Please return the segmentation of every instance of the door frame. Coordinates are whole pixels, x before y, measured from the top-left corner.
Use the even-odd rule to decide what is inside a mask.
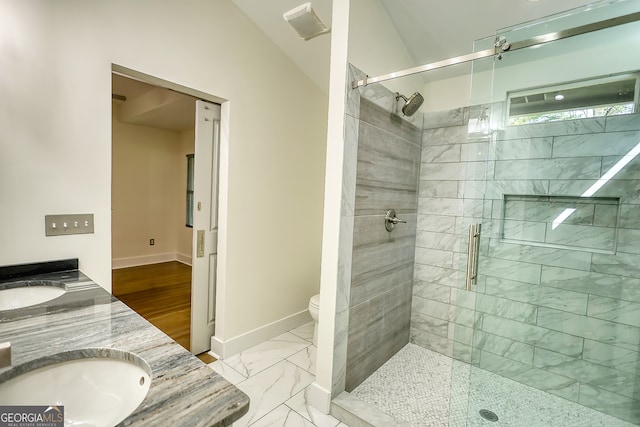
[[[230,102],[223,98],[195,89],[188,87],[113,63],[111,64],[110,79],[113,73],[159,87],[165,88],[209,102],[220,104],[221,108],[220,129],[220,160],[218,174],[218,229],[218,242],[217,246],[218,256],[218,261],[216,273],[215,337],[224,337],[225,318],[224,299],[226,292],[226,260],[228,208],[229,156],[229,128]],[[192,281],[192,293],[194,284]],[[110,115],[109,120],[113,120]]]

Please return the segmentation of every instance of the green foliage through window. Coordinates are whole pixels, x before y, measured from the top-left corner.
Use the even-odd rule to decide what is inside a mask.
[[[586,108],[582,108],[573,110],[546,112],[542,112],[509,117],[509,125],[516,125],[540,123],[557,121],[583,119],[587,118],[611,116],[615,115],[632,114],[634,111],[634,103],[627,103],[627,104]]]
[[[631,114],[637,111],[640,73],[634,72],[590,78],[592,79],[561,83],[554,85],[515,91],[507,93],[508,119],[509,125],[519,125],[571,120],[576,120],[627,114]]]

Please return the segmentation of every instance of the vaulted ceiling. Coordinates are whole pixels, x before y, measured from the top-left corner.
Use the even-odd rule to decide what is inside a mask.
[[[415,65],[420,65],[472,52],[474,40],[492,35],[498,30],[592,3],[590,0],[446,0],[359,0],[373,2],[381,2],[387,12]],[[283,13],[302,4],[305,0],[233,0],[236,5],[310,77],[323,91],[328,92],[330,36],[323,35],[306,42],[298,37],[294,30],[283,20]],[[312,0],[312,6],[321,19],[330,26],[332,0]]]
[[[474,40],[493,35],[497,30],[589,4],[590,0],[405,0],[351,0],[361,2],[366,6],[370,2],[378,2],[382,5],[415,65],[424,64],[472,52]],[[283,13],[301,5],[305,0],[232,0],[312,81],[328,94],[330,47],[330,35],[323,35],[304,42],[283,18]],[[182,97],[175,93],[114,74],[113,81],[113,93],[128,97],[128,102],[114,100],[120,107],[121,119],[131,123],[180,131],[192,127],[194,114],[193,99],[186,95]],[[332,0],[312,0],[313,9],[325,23],[331,26]],[[158,102],[157,108],[146,108],[149,102]],[[434,79],[444,75],[433,73]],[[359,31],[356,27],[349,31]]]

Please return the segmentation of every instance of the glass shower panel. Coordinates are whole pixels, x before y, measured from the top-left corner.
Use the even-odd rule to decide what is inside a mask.
[[[460,146],[458,170],[457,197],[462,206],[460,215],[455,218],[456,246],[454,250],[454,267],[456,271],[456,285],[450,296],[450,312],[449,333],[452,344],[452,355],[449,413],[449,425],[454,426],[466,425],[469,404],[471,365],[477,363],[473,349],[474,330],[478,329],[481,318],[475,309],[476,301],[476,293],[467,291],[469,284],[467,274],[469,239],[469,225],[481,223],[484,207],[484,190],[488,165],[487,161],[491,138],[490,113],[490,105],[476,102],[477,99],[487,99],[491,94],[491,88],[493,68],[493,57],[474,61],[470,100],[471,107],[466,108],[464,112],[464,131],[466,138]],[[493,37],[476,43],[473,51],[480,51],[493,47]]]
[[[477,219],[481,224],[477,281],[464,298],[474,301],[466,425],[476,425],[483,409],[494,412],[504,425],[519,425],[525,417],[531,425],[570,425],[552,414],[575,414],[583,425],[640,425],[640,244],[640,117],[638,112],[612,116],[613,108],[600,115],[585,106],[571,107],[570,99],[554,98],[556,102],[566,102],[567,108],[549,107],[555,111],[577,109],[584,118],[552,121],[536,116],[528,124],[508,125],[508,95],[519,90],[543,93],[545,87],[583,87],[594,79],[636,74],[640,68],[640,23],[636,22],[503,54],[502,59],[495,58],[490,71],[483,67],[473,68],[472,100],[481,113],[477,118],[478,129],[488,129],[483,137],[470,130],[466,151],[484,155],[484,181],[467,172],[464,183],[465,215],[464,227]],[[640,10],[639,1],[619,1],[581,9],[542,21],[500,31],[496,38],[503,36],[511,43]]]

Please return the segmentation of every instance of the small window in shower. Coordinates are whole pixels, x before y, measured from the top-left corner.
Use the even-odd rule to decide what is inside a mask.
[[[637,74],[628,74],[610,77],[567,83],[559,85],[508,93],[508,103],[509,125],[518,125],[590,118],[634,113],[637,111],[639,86]]]

